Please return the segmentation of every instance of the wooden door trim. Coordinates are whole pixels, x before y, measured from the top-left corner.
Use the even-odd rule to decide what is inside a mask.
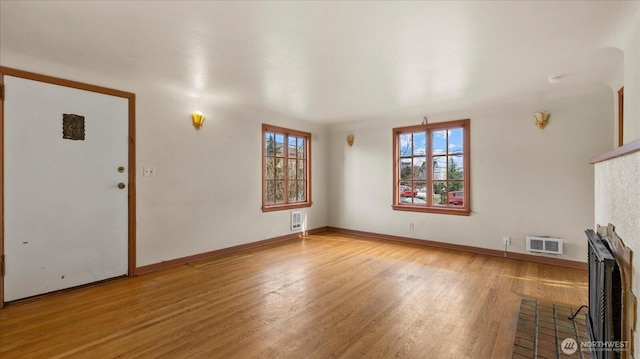
[[[133,93],[84,83],[16,69],[0,66],[0,87],[4,88],[4,76],[10,76],[77,89],[124,98],[128,99],[128,130],[129,134],[128,149],[128,263],[128,276],[134,276],[136,268],[136,177],[135,137],[135,94]],[[4,92],[0,98],[0,258],[4,257],[4,150]],[[0,309],[4,307],[4,274],[0,279]]]
[[[621,87],[618,92],[618,147],[623,146],[624,144],[624,115],[623,117],[624,111],[624,87]]]

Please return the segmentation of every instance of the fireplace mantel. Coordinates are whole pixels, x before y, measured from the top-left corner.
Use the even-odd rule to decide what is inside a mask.
[[[639,151],[640,151],[640,139],[639,139],[624,145],[613,150],[597,156],[590,160],[590,164],[594,164],[633,153]]]

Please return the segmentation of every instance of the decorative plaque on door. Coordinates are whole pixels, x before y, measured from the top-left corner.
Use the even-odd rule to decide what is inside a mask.
[[[85,117],[73,114],[63,114],[63,139],[78,140],[85,140]]]

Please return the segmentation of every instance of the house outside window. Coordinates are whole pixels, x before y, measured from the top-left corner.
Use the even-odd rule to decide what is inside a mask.
[[[397,210],[462,215],[470,215],[470,149],[469,145],[470,131],[470,119],[404,127],[393,129],[394,172],[393,199],[393,209]]]
[[[294,130],[263,124],[262,129],[263,137],[262,206],[263,212],[307,207],[311,206],[311,133]]]

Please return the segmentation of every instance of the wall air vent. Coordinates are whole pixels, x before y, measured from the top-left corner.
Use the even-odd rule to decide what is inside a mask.
[[[526,236],[526,250],[532,252],[544,253],[551,254],[563,254],[563,241],[562,239],[543,236]]]
[[[291,214],[291,230],[293,231],[301,229],[301,211],[292,211]]]

